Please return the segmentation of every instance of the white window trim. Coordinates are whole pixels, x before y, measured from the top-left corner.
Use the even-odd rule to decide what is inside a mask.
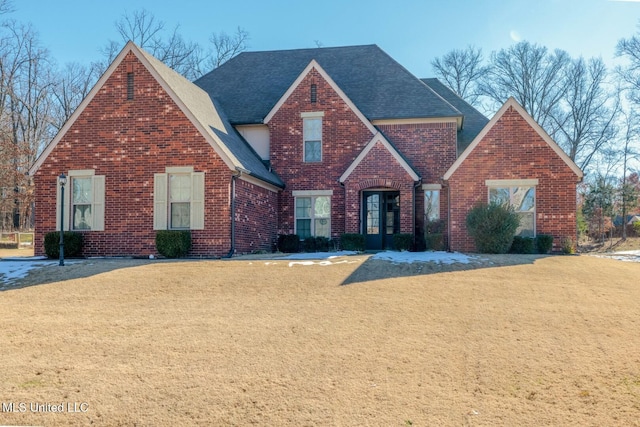
[[[422,189],[426,191],[431,191],[440,190],[442,189],[442,185],[440,184],[422,184]]]
[[[169,175],[177,174],[191,175],[190,219],[190,223],[189,230],[199,230],[204,229],[204,209],[205,187],[205,172],[194,172],[194,168],[190,166],[185,167],[165,167],[165,173],[158,173],[154,174],[154,190],[153,197],[154,201],[153,222],[153,226],[154,230],[166,230],[170,229],[170,221]]]
[[[315,111],[313,112],[301,112],[301,115],[300,113],[301,118],[320,118],[324,117],[325,114],[324,111]]]
[[[65,188],[64,201],[63,199],[64,210],[63,227],[64,231],[74,231],[83,232],[104,231],[105,201],[105,175],[96,175],[94,169],[84,169],[82,170],[69,170],[67,174],[68,179]],[[91,212],[91,220],[90,229],[75,230],[72,226],[72,195],[73,189],[72,187],[74,178],[91,178],[92,191]],[[57,194],[56,201],[56,229],[60,230],[60,202],[61,190],[60,185],[56,180]]]
[[[332,196],[333,194],[333,190],[295,190],[291,192],[294,197],[303,197],[324,196]]]
[[[511,179],[509,180],[505,179],[503,180],[485,180],[485,185],[488,187],[536,187],[539,183],[539,179]]]

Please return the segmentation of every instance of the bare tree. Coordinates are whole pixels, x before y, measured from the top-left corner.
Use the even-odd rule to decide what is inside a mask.
[[[130,40],[147,51],[173,69],[190,79],[194,79],[200,76],[200,65],[202,61],[201,48],[197,43],[185,41],[179,33],[179,26],[175,26],[172,30],[167,31],[165,22],[156,19],[153,14],[144,9],[140,11],[134,11],[132,15],[126,14],[114,24],[121,38],[121,42],[111,41],[102,49],[107,61],[103,66],[104,70],[119,52],[124,44]]]
[[[497,106],[502,105],[508,97],[513,96],[525,109],[547,132],[553,136],[556,130],[555,123],[552,118],[560,107],[560,100],[565,96],[567,89],[567,82],[565,76],[565,70],[570,61],[570,57],[565,51],[559,50],[549,53],[545,47],[522,41],[509,48],[492,53],[489,69],[480,82],[480,92]]]
[[[619,65],[616,70],[618,74],[628,90],[628,96],[631,101],[636,104],[640,104],[640,35],[635,35],[628,39],[623,39],[619,40],[616,46],[616,55],[627,59],[627,63],[624,67]]]
[[[60,130],[64,124],[71,116],[78,106],[87,95],[100,76],[101,66],[95,62],[88,67],[77,63],[70,63],[60,72],[55,77],[55,84],[52,90],[52,96],[55,103],[52,124],[56,130]]]
[[[466,101],[472,105],[479,106],[479,95],[478,84],[482,76],[488,71],[488,66],[482,65],[483,61],[482,49],[468,46],[465,50],[455,49],[447,53],[440,58],[436,58],[430,63],[434,69],[436,77],[440,78],[449,88]]]
[[[607,144],[615,138],[617,130],[615,125],[620,109],[619,91],[612,92],[607,90],[607,69],[601,58],[592,58],[587,61],[582,58],[578,58],[570,61],[565,67],[566,90],[562,100],[562,109],[552,109],[551,117],[555,123],[556,134],[555,139],[568,155],[582,170],[586,170],[590,165],[593,158],[604,149]]]
[[[248,46],[249,34],[246,30],[238,27],[235,33],[230,35],[222,31],[218,33],[213,33],[210,37],[209,41],[211,42],[213,49],[212,55],[207,63],[211,69],[215,69],[233,57],[246,50]]]
[[[40,151],[52,138],[50,93],[52,85],[51,66],[48,51],[40,46],[37,35],[31,27],[10,21],[3,24],[0,36],[0,125],[2,129],[0,133],[0,164],[2,168],[0,172],[0,186],[5,197],[0,216],[4,227],[28,228],[33,199],[32,183],[26,173]]]
[[[102,65],[102,70],[106,69],[120,51],[123,45],[130,40],[147,51],[173,69],[191,80],[195,80],[206,72],[210,71],[246,49],[250,33],[239,27],[232,36],[224,32],[213,33],[210,37],[211,48],[205,53],[199,44],[194,42],[186,41],[179,32],[179,26],[168,29],[165,22],[157,19],[151,12],[145,9],[124,15],[115,24],[121,41],[110,41],[101,49],[107,61]]]
[[[638,199],[637,189],[634,182],[628,181],[628,169],[630,161],[639,159],[640,153],[634,147],[640,136],[640,130],[637,112],[632,111],[624,115],[625,122],[624,133],[624,137],[622,147],[622,154],[623,158],[622,165],[622,179],[620,193],[620,198],[622,222],[622,240],[626,239],[627,233],[626,220],[628,209],[633,208],[637,205]]]

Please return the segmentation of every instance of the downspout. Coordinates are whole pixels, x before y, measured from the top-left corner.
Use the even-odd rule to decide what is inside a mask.
[[[235,219],[236,197],[236,179],[240,177],[244,172],[249,172],[241,168],[236,167],[236,171],[232,174],[231,185],[231,193],[230,197],[231,199],[230,218],[231,222],[230,231],[230,251],[222,258],[231,258],[235,252]]]
[[[422,178],[420,178],[414,185],[412,197],[412,220],[413,226],[412,224],[413,232],[413,244],[414,250],[417,250],[416,245],[417,234],[416,231],[416,191],[418,187],[422,184]]]
[[[448,184],[448,182],[444,181],[447,184],[443,184],[443,188],[447,188],[447,243],[446,247],[448,252],[451,252],[451,200],[450,187]]]

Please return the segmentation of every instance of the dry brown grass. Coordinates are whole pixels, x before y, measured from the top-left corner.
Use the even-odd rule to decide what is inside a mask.
[[[358,256],[345,258],[349,263],[291,267],[283,259],[269,265],[257,260],[164,262],[134,261],[85,261],[62,269],[56,266],[38,270],[24,283],[52,283],[0,292],[0,357],[2,361],[1,402],[89,403],[87,413],[0,413],[0,424],[67,425],[324,425],[347,426],[459,425],[482,426],[507,425],[640,425],[640,307],[639,264],[582,256],[560,257],[509,257],[511,266],[445,272],[430,265],[395,265]]]

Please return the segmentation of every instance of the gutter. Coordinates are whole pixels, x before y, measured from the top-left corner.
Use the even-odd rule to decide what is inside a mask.
[[[231,201],[230,218],[231,222],[230,229],[230,237],[231,243],[229,252],[222,258],[230,258],[234,255],[235,251],[235,221],[236,199],[236,182],[237,178],[241,177],[243,173],[248,174],[249,172],[248,170],[238,167],[236,167],[235,173],[232,174],[231,181],[231,196],[230,194]]]

